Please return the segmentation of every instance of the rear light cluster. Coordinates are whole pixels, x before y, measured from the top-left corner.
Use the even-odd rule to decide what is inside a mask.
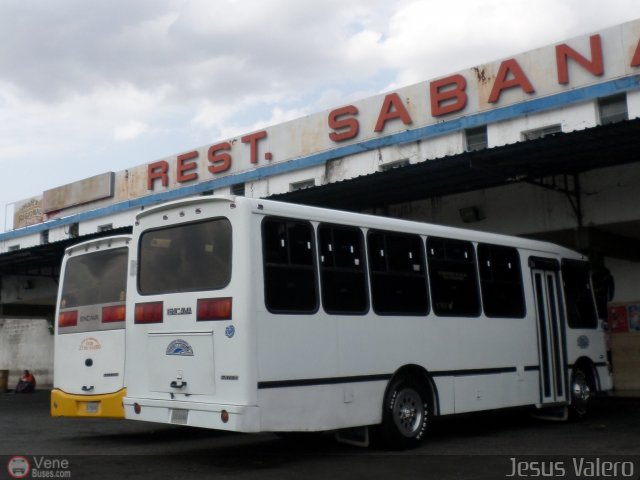
[[[70,311],[60,312],[58,316],[58,327],[66,327],[77,326],[78,316],[78,311],[76,310]]]
[[[102,309],[102,323],[112,323],[125,321],[126,315],[126,304],[118,305],[104,307]],[[77,326],[78,320],[78,310],[69,310],[64,312],[60,312],[58,316],[58,327],[70,327]]]
[[[201,299],[197,300],[196,317],[197,321],[232,320],[232,297],[219,298]],[[135,305],[134,323],[138,324],[163,323],[163,302],[148,302],[146,303],[139,303]]]
[[[126,305],[117,305],[113,306],[103,307],[102,312],[102,323],[107,323],[120,322],[125,320],[126,316]]]
[[[222,320],[230,320],[232,317],[232,297],[224,297],[226,298],[199,299],[197,303],[197,321]]]
[[[159,323],[163,322],[163,302],[150,302],[146,303],[140,303],[135,305],[134,321],[136,324]]]

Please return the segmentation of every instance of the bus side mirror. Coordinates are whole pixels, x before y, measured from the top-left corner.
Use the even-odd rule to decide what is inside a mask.
[[[607,301],[612,301],[615,295],[615,281],[612,275],[609,275],[607,279],[607,286],[608,284],[607,293],[608,293],[607,297]]]
[[[615,292],[615,281],[608,269],[604,268],[596,269],[592,272],[592,279],[595,299],[599,317],[602,318],[607,318],[607,304],[614,298]]]

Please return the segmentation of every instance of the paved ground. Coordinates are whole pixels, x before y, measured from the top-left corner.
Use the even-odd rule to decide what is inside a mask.
[[[595,400],[590,419],[578,423],[550,422],[533,419],[522,410],[456,416],[435,422],[429,439],[417,450],[406,452],[387,452],[373,448],[363,449],[336,443],[330,435],[286,439],[270,434],[246,435],[121,420],[71,419],[49,417],[49,392],[40,391],[33,394],[0,394],[0,478],[11,478],[7,473],[13,456],[23,456],[32,468],[27,478],[35,478],[32,474],[52,475],[58,478],[114,478],[123,474],[129,479],[154,478],[213,478],[256,479],[321,478],[342,479],[377,478],[500,479],[511,473],[513,462],[543,461],[547,467],[564,466],[571,474],[574,459],[611,459],[618,454],[620,460],[634,462],[632,480],[640,480],[640,398],[608,398]],[[584,475],[565,478],[588,478]],[[614,478],[628,478],[624,474]]]

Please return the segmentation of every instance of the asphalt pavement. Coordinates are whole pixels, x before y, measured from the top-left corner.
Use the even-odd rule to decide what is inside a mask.
[[[634,468],[630,478],[621,470],[608,478],[625,478],[640,479],[640,399],[613,397],[594,400],[589,418],[579,422],[551,422],[532,418],[527,411],[519,409],[444,417],[433,423],[429,437],[418,449],[401,452],[390,452],[374,448],[359,448],[337,443],[331,435],[301,435],[285,438],[272,434],[237,434],[186,427],[121,420],[56,418],[49,417],[49,391],[42,390],[31,394],[0,394],[0,460],[7,468],[0,467],[0,478],[19,478],[25,464],[29,464],[28,478],[82,478],[111,479],[121,475],[129,479],[156,478],[208,478],[259,479],[318,478],[343,479],[376,478],[493,479],[506,477],[517,467],[516,478],[546,477],[535,464],[557,469],[554,478],[592,478],[584,468],[575,476],[575,467],[615,461],[618,468]]]

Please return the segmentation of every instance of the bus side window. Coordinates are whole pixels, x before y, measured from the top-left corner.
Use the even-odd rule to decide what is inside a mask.
[[[420,236],[392,232],[370,231],[367,238],[368,243],[369,265],[371,281],[373,310],[378,314],[385,315],[427,315],[429,307],[424,251],[424,245]]]
[[[526,312],[523,291],[520,259],[517,248],[485,244],[479,244],[477,251],[481,285],[482,301],[485,315],[489,317],[502,317],[523,318]]]
[[[308,221],[267,217],[262,222],[262,234],[265,305],[269,311],[281,313],[315,313],[318,308],[317,288],[314,249],[313,227]]]
[[[591,286],[589,264],[583,261],[563,259],[561,266],[565,298],[569,327],[574,329],[587,328],[592,329],[597,328],[598,322],[595,306],[594,298]]]
[[[364,314],[368,309],[366,272],[364,267],[363,238],[362,232],[359,228],[335,225],[321,224],[318,229],[318,238],[320,254],[320,271],[322,299],[323,307],[327,313],[344,314]]]
[[[476,271],[474,250],[472,242],[434,237],[428,237],[427,242],[427,252],[429,271],[429,279],[434,312],[440,316],[452,316],[475,317],[480,316],[480,303],[478,281]]]

